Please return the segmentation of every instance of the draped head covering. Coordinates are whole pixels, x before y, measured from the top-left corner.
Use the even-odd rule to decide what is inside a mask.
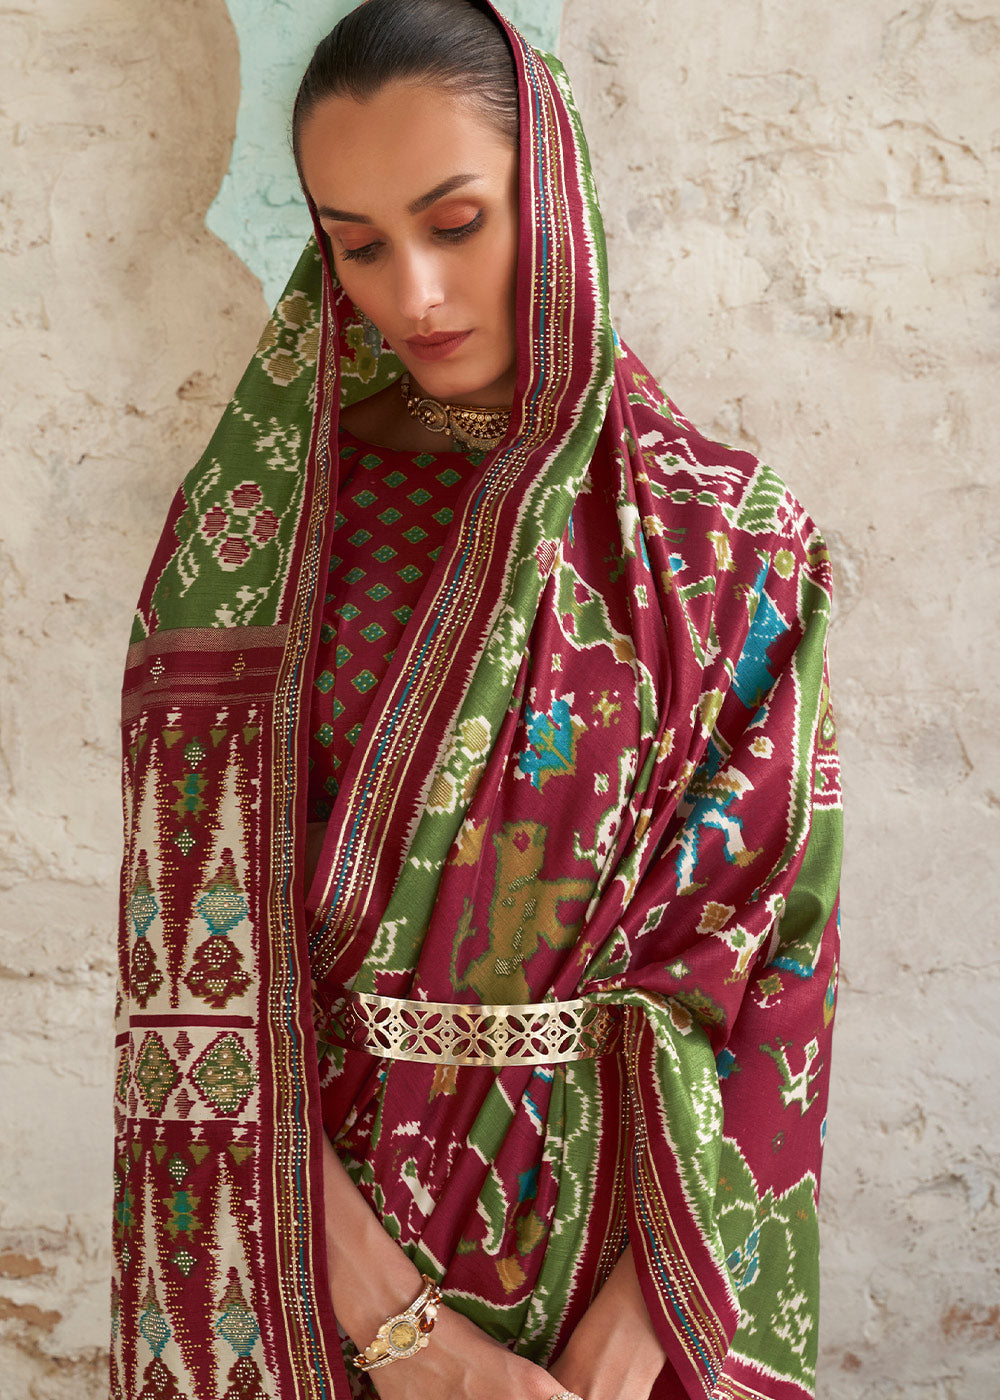
[[[338,410],[394,380],[402,368],[387,346],[374,344],[332,273],[322,235],[307,246],[212,441],[174,499],[137,608],[123,697],[125,820],[117,1037],[112,1395],[344,1400],[349,1391],[326,1270],[320,1161],[324,1130],[393,1237],[478,1325],[542,1364],[555,1355],[630,1241],[645,1301],[668,1357],[655,1396],[802,1397],[813,1392],[817,1325],[817,1200],[836,975],[836,890],[840,845],[838,769],[825,666],[829,560],[817,528],[771,470],[746,453],[706,441],[679,413],[610,326],[603,233],[583,135],[564,72],[497,16],[513,52],[520,97],[520,234],[517,299],[517,389],[509,432],[463,488],[448,536],[369,711],[335,801],[315,879],[303,887],[309,700],[338,491]],[[491,1068],[380,1060],[347,1044],[339,1018],[347,992],[476,1006],[591,999],[617,1009],[619,1050],[590,1061]]]

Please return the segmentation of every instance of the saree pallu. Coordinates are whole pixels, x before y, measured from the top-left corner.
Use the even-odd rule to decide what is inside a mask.
[[[401,368],[386,346],[376,354],[317,242],[308,247],[215,436],[173,504],[138,606],[123,697],[126,851],[122,870],[111,1396],[346,1397],[348,1389],[325,1265],[320,1157],[324,1127],[390,1233],[476,1323],[543,1364],[558,1352],[628,1242],[667,1361],[656,1396],[802,1397],[813,1392],[817,1320],[817,1199],[836,980],[840,794],[825,658],[830,563],[816,527],[771,471],[745,453],[707,442],[679,414],[609,325],[603,239],[584,143],[564,74],[506,26],[522,92],[517,394],[509,433],[459,499],[449,535],[372,705],[340,787],[312,888],[302,886],[309,692],[336,497],[338,408],[391,382]],[[493,1068],[380,1060],[346,1045],[342,1006],[346,993],[454,1004],[515,1005],[586,998],[616,1008],[619,1048],[593,1061]]]

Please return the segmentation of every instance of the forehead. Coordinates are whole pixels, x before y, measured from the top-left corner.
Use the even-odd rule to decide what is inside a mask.
[[[342,95],[325,99],[304,119],[299,136],[300,157],[306,188],[315,203],[375,216],[404,211],[409,204],[459,171],[474,173],[485,183],[506,188],[518,157],[508,141],[488,122],[474,104],[453,91],[424,84],[396,82],[386,85],[366,102]]]

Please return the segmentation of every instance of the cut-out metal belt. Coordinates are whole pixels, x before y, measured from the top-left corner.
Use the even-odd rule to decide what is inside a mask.
[[[439,1065],[500,1067],[555,1064],[595,1058],[618,1047],[623,1008],[583,999],[522,1005],[483,1005],[427,1002],[353,992],[347,997],[346,1020],[350,1044],[377,1057]]]

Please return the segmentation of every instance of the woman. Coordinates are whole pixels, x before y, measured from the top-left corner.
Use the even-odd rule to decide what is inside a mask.
[[[464,0],[368,0],[317,49],[296,104],[295,155],[318,229],[210,446],[177,497],[140,600],[124,697],[127,839],[123,893],[112,1395],[457,1397],[796,1396],[811,1394],[816,1351],[816,1204],[835,985],[840,792],[824,665],[829,563],[816,528],[771,472],[743,453],[706,442],[680,417],[609,326],[600,219],[567,82],[487,6]]]

